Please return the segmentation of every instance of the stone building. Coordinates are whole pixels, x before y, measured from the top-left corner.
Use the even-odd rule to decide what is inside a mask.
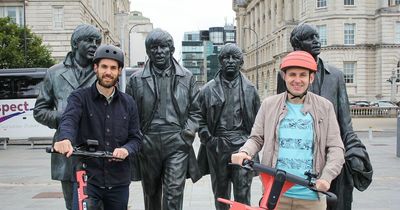
[[[0,17],[9,16],[18,24],[27,26],[34,33],[42,38],[44,44],[49,46],[52,52],[52,56],[59,61],[63,60],[69,50],[71,50],[70,43],[70,38],[73,31],[77,25],[84,23],[91,24],[98,28],[101,32],[103,37],[103,43],[109,43],[118,45],[122,45],[122,49],[126,52],[128,51],[128,44],[124,43],[124,37],[128,37],[127,31],[123,28],[127,27],[127,19],[130,4],[129,0],[0,0]],[[126,65],[128,61],[128,56],[126,53]]]
[[[129,35],[130,59],[129,66],[134,67],[143,67],[148,57],[146,53],[145,40],[148,34],[153,28],[153,24],[151,23],[149,18],[143,16],[141,12],[137,11],[131,11],[129,17],[128,22],[129,26],[126,30]]]
[[[365,100],[388,99],[400,97],[399,90],[396,83],[393,84],[393,92],[391,82],[386,81],[391,77],[393,71],[395,76],[400,77],[400,70],[398,66],[400,58],[400,0],[294,0],[233,0],[233,9],[236,13],[237,29],[237,41],[245,53],[245,62],[244,71],[253,82],[257,84],[257,71],[258,75],[259,94],[263,97],[276,93],[276,80],[281,60],[287,53],[293,50],[289,40],[291,31],[297,24],[305,22],[316,26],[319,32],[322,45],[322,51],[320,57],[329,63],[343,70],[350,100]]]

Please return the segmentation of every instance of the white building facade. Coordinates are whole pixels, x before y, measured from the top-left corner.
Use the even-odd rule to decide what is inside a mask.
[[[145,44],[145,40],[149,32],[153,29],[153,25],[150,21],[150,19],[143,16],[141,12],[137,11],[131,11],[128,20],[129,26],[127,29],[129,36],[129,42],[128,44],[130,49],[129,52],[130,56],[129,61],[130,59],[129,66],[132,67],[143,67],[145,63],[148,58],[146,51]]]
[[[109,43],[121,46],[121,39],[129,34],[122,34],[125,30],[121,30],[121,25],[126,26],[127,18],[123,18],[124,14],[128,14],[130,4],[129,0],[2,0],[0,3],[0,17],[8,16],[15,20],[18,25],[26,25],[34,33],[42,38],[44,44],[50,47],[52,55],[56,60],[61,61],[65,58],[67,52],[71,50],[70,39],[72,33],[76,26],[83,23],[90,24],[96,27],[101,31],[103,39],[103,43]],[[128,44],[123,44],[122,48],[126,53],[128,50]],[[128,60],[127,54],[125,59]]]
[[[400,0],[270,0],[233,0],[233,8],[236,13],[237,29],[237,43],[244,49],[245,55],[244,71],[255,84],[258,73],[259,94],[263,97],[276,93],[276,80],[281,60],[287,53],[293,50],[290,44],[290,33],[297,24],[305,22],[316,26],[319,33],[322,46],[321,58],[330,64],[335,66],[344,71],[345,79],[350,100],[363,100],[390,99],[392,92],[391,83],[387,81],[395,70],[396,76],[400,76],[400,71],[397,67],[400,60]],[[399,87],[394,88],[394,94],[396,101],[400,99]],[[255,58],[258,51],[258,60]]]

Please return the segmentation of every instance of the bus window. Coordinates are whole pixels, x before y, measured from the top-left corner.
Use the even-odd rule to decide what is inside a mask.
[[[47,69],[40,69],[42,68],[33,70],[31,69],[26,70],[22,69],[18,70],[0,70],[0,99],[13,99],[32,98],[36,98],[39,93],[41,83],[44,78]]]
[[[44,78],[42,78],[23,77],[19,78],[16,78],[15,80],[16,88],[17,98],[35,98],[38,96],[40,88],[41,83],[43,79]]]
[[[12,95],[13,91],[12,84],[12,79],[10,78],[4,77],[0,77],[0,99],[5,99],[14,97]]]

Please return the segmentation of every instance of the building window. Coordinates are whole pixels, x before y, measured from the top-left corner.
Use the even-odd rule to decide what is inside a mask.
[[[327,44],[327,32],[326,25],[317,25],[317,30],[319,35],[319,39],[322,46],[326,46]]]
[[[3,17],[9,17],[13,23],[15,23],[20,26],[24,24],[23,21],[23,7],[1,7],[0,5],[0,18]]]
[[[395,31],[395,42],[398,44],[400,44],[400,22],[396,22]]]
[[[347,45],[354,45],[355,43],[355,24],[345,24],[344,27],[344,44]]]
[[[317,8],[325,8],[327,5],[327,0],[317,0]]]
[[[226,35],[225,40],[227,42],[235,42],[235,33],[233,32],[226,32],[225,35]]]
[[[302,5],[301,9],[302,13],[305,13],[306,12],[307,0],[302,0]]]
[[[200,41],[200,33],[196,32],[192,32],[188,33],[185,33],[184,36],[184,40],[187,41]]]
[[[354,83],[354,79],[356,64],[356,62],[344,62],[343,66],[343,70],[345,83]]]
[[[398,5],[400,4],[400,0],[395,0],[395,4]]]
[[[63,6],[53,6],[53,27],[57,29],[62,29],[64,26],[64,10]]]
[[[183,46],[182,48],[182,52],[202,52],[204,51],[204,47],[202,46]]]
[[[399,66],[400,60],[397,65],[398,67],[396,69],[396,73],[397,79],[400,79],[400,67]]]
[[[354,5],[354,0],[344,0],[344,5]]]
[[[215,44],[221,44],[225,43],[223,41],[223,32],[210,32],[210,41],[211,41]]]
[[[396,22],[395,31],[396,29],[395,34],[396,38],[395,36],[395,42],[398,43],[400,43],[400,22]]]
[[[13,23],[17,23],[17,11],[15,7],[8,7],[6,11],[7,11],[7,16],[10,17],[10,18]]]

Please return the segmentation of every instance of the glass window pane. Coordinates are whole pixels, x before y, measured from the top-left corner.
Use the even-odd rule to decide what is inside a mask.
[[[328,6],[327,5],[327,1],[325,0],[317,0],[317,8],[320,8]]]
[[[355,42],[354,43],[355,35],[355,24],[345,24],[344,27],[344,44],[351,45],[349,44],[354,44]]]
[[[1,7],[0,5],[0,17],[5,17],[5,7]]]
[[[317,28],[319,36],[319,40],[320,40],[322,46],[326,46],[327,44],[327,32],[326,25],[318,25]]]
[[[226,40],[224,41],[229,42],[234,42],[235,40],[235,36],[234,32],[226,32]]]
[[[344,62],[343,72],[344,74],[344,78],[346,83],[354,83],[354,76],[355,72],[356,62]]]
[[[7,7],[6,10],[7,16],[11,18],[11,20],[13,23],[17,23],[17,12],[16,7]]]
[[[223,32],[211,32],[210,35],[210,41],[211,41],[216,44],[221,44],[225,43],[223,41]]]
[[[302,11],[303,13],[306,12],[307,0],[302,0]]]
[[[344,0],[344,5],[354,5],[354,0]]]
[[[63,28],[64,24],[62,23],[64,23],[63,19],[64,13],[63,7],[61,6],[54,6],[53,9],[53,27],[55,28],[59,28],[57,29]]]
[[[395,34],[395,41],[396,43],[400,43],[400,22],[396,22],[396,26],[395,31],[396,29]]]

